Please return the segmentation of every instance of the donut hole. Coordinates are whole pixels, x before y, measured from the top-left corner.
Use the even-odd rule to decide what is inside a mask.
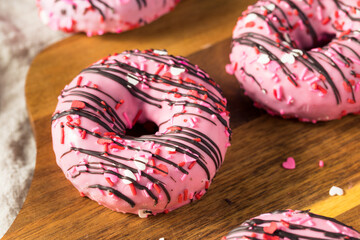
[[[318,42],[313,44],[312,46],[306,47],[303,49],[302,50],[308,51],[314,48],[322,48],[326,46],[332,41],[336,38],[336,34],[330,33],[323,33],[319,38]]]
[[[127,129],[126,131],[126,135],[134,137],[139,137],[145,135],[152,135],[156,133],[159,129],[157,125],[154,122],[150,121],[146,121],[145,123],[141,123],[137,122],[131,129]]]

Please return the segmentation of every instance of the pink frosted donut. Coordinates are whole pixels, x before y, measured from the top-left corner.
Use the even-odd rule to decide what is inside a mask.
[[[236,76],[247,95],[253,99],[257,105],[264,108],[271,114],[278,114],[286,118],[293,117],[305,121],[323,121],[337,119],[347,114],[360,112],[360,4],[358,0],[324,0],[320,1],[310,0],[262,0],[247,9],[239,19],[233,31],[233,42],[230,57],[231,64],[226,66],[227,72]]]
[[[168,55],[165,50],[152,50],[142,51],[134,50],[112,55],[97,62],[82,71],[62,92],[52,120],[53,145],[57,162],[66,176],[79,191],[82,196],[86,196],[111,209],[120,212],[137,214],[141,217],[162,212],[167,212],[201,198],[206,192],[223,161],[231,132],[229,128],[229,114],[226,109],[226,101],[218,85],[202,70],[188,62],[185,58]],[[151,121],[159,127],[156,133],[137,137],[126,135],[126,130],[132,128],[137,123],[145,123]]]
[[[142,26],[153,21],[172,10],[180,0],[37,0],[37,5],[39,9],[39,15],[43,22],[48,25],[53,29],[57,30],[61,30],[65,32],[86,32],[88,36],[97,35],[101,35],[107,32],[118,33]]]
[[[237,228],[233,230],[221,240],[252,239],[278,240],[282,239],[295,240],[303,240],[307,239],[312,240],[320,240],[325,239],[327,240],[338,239],[356,240],[360,239],[360,233],[352,228],[334,219],[305,211],[282,210],[269,213],[263,214],[246,221]]]

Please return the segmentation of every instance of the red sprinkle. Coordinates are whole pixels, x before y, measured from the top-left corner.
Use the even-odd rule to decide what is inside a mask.
[[[129,186],[131,190],[131,191],[134,196],[137,195],[136,189],[133,183],[130,183]]]
[[[60,123],[61,133],[61,144],[64,144],[64,140],[65,136],[64,126],[63,122]]]
[[[355,7],[351,7],[351,11],[354,15],[355,13],[356,15],[357,11]]]
[[[108,182],[111,187],[115,185],[114,184],[109,177],[107,177],[105,178],[107,182]]]
[[[184,191],[184,201],[186,201],[188,197],[188,191],[186,188]]]
[[[110,139],[99,138],[97,141],[97,143],[103,145],[111,143],[112,143],[114,142]]]
[[[183,198],[182,194],[179,194],[178,199],[178,203],[182,203],[183,199]]]
[[[343,82],[343,86],[346,91],[351,93],[352,91],[352,87],[350,86],[349,85],[347,82]]]
[[[157,167],[161,170],[163,171],[156,171],[156,173],[161,174],[163,176],[167,176],[168,174],[168,167],[167,169],[166,165],[162,164],[159,164]]]
[[[180,162],[178,165],[178,166],[183,167],[185,164],[185,162]]]
[[[156,184],[154,184],[155,191],[156,190],[159,194],[161,192],[161,188]]]
[[[195,198],[198,200],[200,200],[203,195],[204,194],[198,193],[196,195],[195,193]]]
[[[83,192],[79,192],[81,197],[85,197],[86,196]]]
[[[327,18],[323,19],[322,24],[325,25],[330,22],[331,18],[330,20],[330,17],[325,17]]]
[[[207,190],[209,187],[209,181],[206,181],[205,184],[205,189]]]
[[[161,150],[159,149],[161,148],[157,148],[154,153],[155,155],[159,155]]]
[[[125,147],[114,144],[111,144],[109,147],[110,151],[112,149],[124,150],[125,148]]]
[[[85,139],[85,138],[87,134],[87,133],[84,129],[81,133],[81,138],[84,139]]]
[[[161,77],[162,77],[162,78],[170,80],[172,76],[173,75],[169,72],[164,73]]]
[[[197,138],[193,139],[193,140],[197,142],[201,142],[201,138]]]
[[[271,225],[263,228],[264,232],[268,233],[269,234],[273,234],[277,229],[277,224],[275,222],[271,222],[270,224]]]
[[[196,163],[196,161],[192,162],[188,167],[188,169],[192,169],[192,168]]]
[[[246,28],[250,28],[255,26],[255,22],[253,21],[249,21],[251,22],[247,22],[245,25]]]
[[[67,117],[66,115],[66,119],[70,122],[74,121],[73,120],[72,117],[68,115]]]
[[[112,137],[116,135],[116,133],[114,132],[106,132],[102,135],[107,136],[108,136]]]
[[[351,33],[351,30],[349,29],[347,30],[342,32],[339,37],[340,38]]]
[[[77,86],[80,86],[83,78],[82,76],[79,76],[77,82]]]
[[[168,127],[167,130],[172,131],[180,131],[183,129],[180,127],[176,127],[170,126],[172,127]]]
[[[151,166],[155,166],[155,160],[151,158],[149,161],[149,165]]]
[[[290,224],[287,222],[283,220],[280,220],[283,226],[286,226],[284,227],[289,228]]]
[[[159,67],[155,73],[155,75],[158,75],[164,67],[164,64],[160,64]]]
[[[347,102],[351,104],[355,104],[355,101],[352,99],[348,98],[347,101]]]
[[[136,122],[137,122],[140,117],[141,113],[142,115],[142,110],[140,109],[137,113],[132,123],[132,126],[134,126]]]
[[[77,100],[76,100],[72,101],[72,103],[71,108],[75,108],[82,109],[85,107],[85,103]]]
[[[263,234],[263,239],[266,240],[278,240],[281,239],[277,236],[272,236],[265,234]]]
[[[116,105],[115,108],[117,111],[122,104],[123,104],[124,100],[120,100]]]

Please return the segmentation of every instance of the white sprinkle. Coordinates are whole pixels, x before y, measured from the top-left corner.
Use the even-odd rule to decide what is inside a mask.
[[[258,63],[264,64],[268,64],[270,61],[270,57],[266,54],[260,54],[259,58],[257,60]]]
[[[249,22],[255,20],[257,17],[257,15],[253,13],[251,13],[247,15],[245,19],[246,22]]]
[[[291,52],[294,57],[298,57],[303,55],[304,54],[302,50],[298,49],[293,49],[292,52]]]
[[[169,147],[165,147],[166,150],[171,152],[175,152],[176,150],[176,148]]]
[[[291,54],[284,54],[281,58],[281,62],[284,63],[294,64],[295,62],[295,57]]]
[[[148,159],[146,158],[140,157],[138,157],[134,159],[134,163],[135,165],[138,169],[138,170],[142,171],[146,169],[146,164],[148,163]]]
[[[153,51],[155,54],[164,55],[168,55],[168,53],[165,49],[161,50],[156,49]]]
[[[136,85],[140,82],[139,81],[137,77],[131,74],[128,74],[127,77],[128,82],[133,85],[135,86]]]
[[[276,6],[274,5],[276,4],[271,4],[273,3],[269,4],[265,6],[268,10],[273,11],[274,11]]]
[[[124,176],[133,180],[136,181],[136,177],[130,170],[126,169],[124,172]],[[131,184],[132,182],[130,180],[126,179],[122,179],[123,183],[126,184]]]
[[[171,67],[170,69],[170,73],[173,75],[177,76],[186,71],[185,70],[184,68]]]
[[[344,190],[338,187],[334,186],[333,185],[329,191],[329,195],[331,196],[335,196],[336,195],[340,196],[344,195]]]
[[[148,210],[141,209],[139,210],[138,211],[138,216],[141,218],[146,218],[149,216],[147,215],[151,215],[146,211]]]

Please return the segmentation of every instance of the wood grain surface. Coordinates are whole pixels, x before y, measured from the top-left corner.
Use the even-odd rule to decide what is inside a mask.
[[[88,38],[81,34],[75,35],[48,48],[38,55],[31,65],[26,84],[26,95],[28,108],[37,143],[37,159],[33,181],[24,205],[15,221],[3,239],[158,239],[162,237],[166,239],[218,239],[245,220],[258,214],[279,209],[312,209],[313,212],[333,217],[360,230],[360,116],[348,116],[340,120],[315,124],[305,123],[270,116],[252,106],[252,102],[244,96],[235,79],[225,73],[224,67],[228,60],[231,32],[237,18],[247,5],[256,1],[224,0],[184,0],[172,13],[145,27],[119,35],[110,35]],[[81,198],[76,190],[65,178],[56,164],[52,148],[50,126],[50,118],[57,102],[57,97],[63,87],[84,68],[107,54],[135,48],[166,48],[172,54],[185,56],[208,72],[221,86],[229,102],[229,108],[232,115],[231,124],[234,133],[232,144],[228,151],[223,165],[207,194],[199,201],[183,207],[168,214],[162,214],[146,219],[141,219],[134,215],[127,215],[113,212],[86,198]],[[295,170],[284,170],[280,164],[290,156],[295,158],[297,166]],[[344,196],[329,197],[328,191],[334,185],[341,187],[346,191]],[[325,168],[318,168],[318,160],[324,160]]]

